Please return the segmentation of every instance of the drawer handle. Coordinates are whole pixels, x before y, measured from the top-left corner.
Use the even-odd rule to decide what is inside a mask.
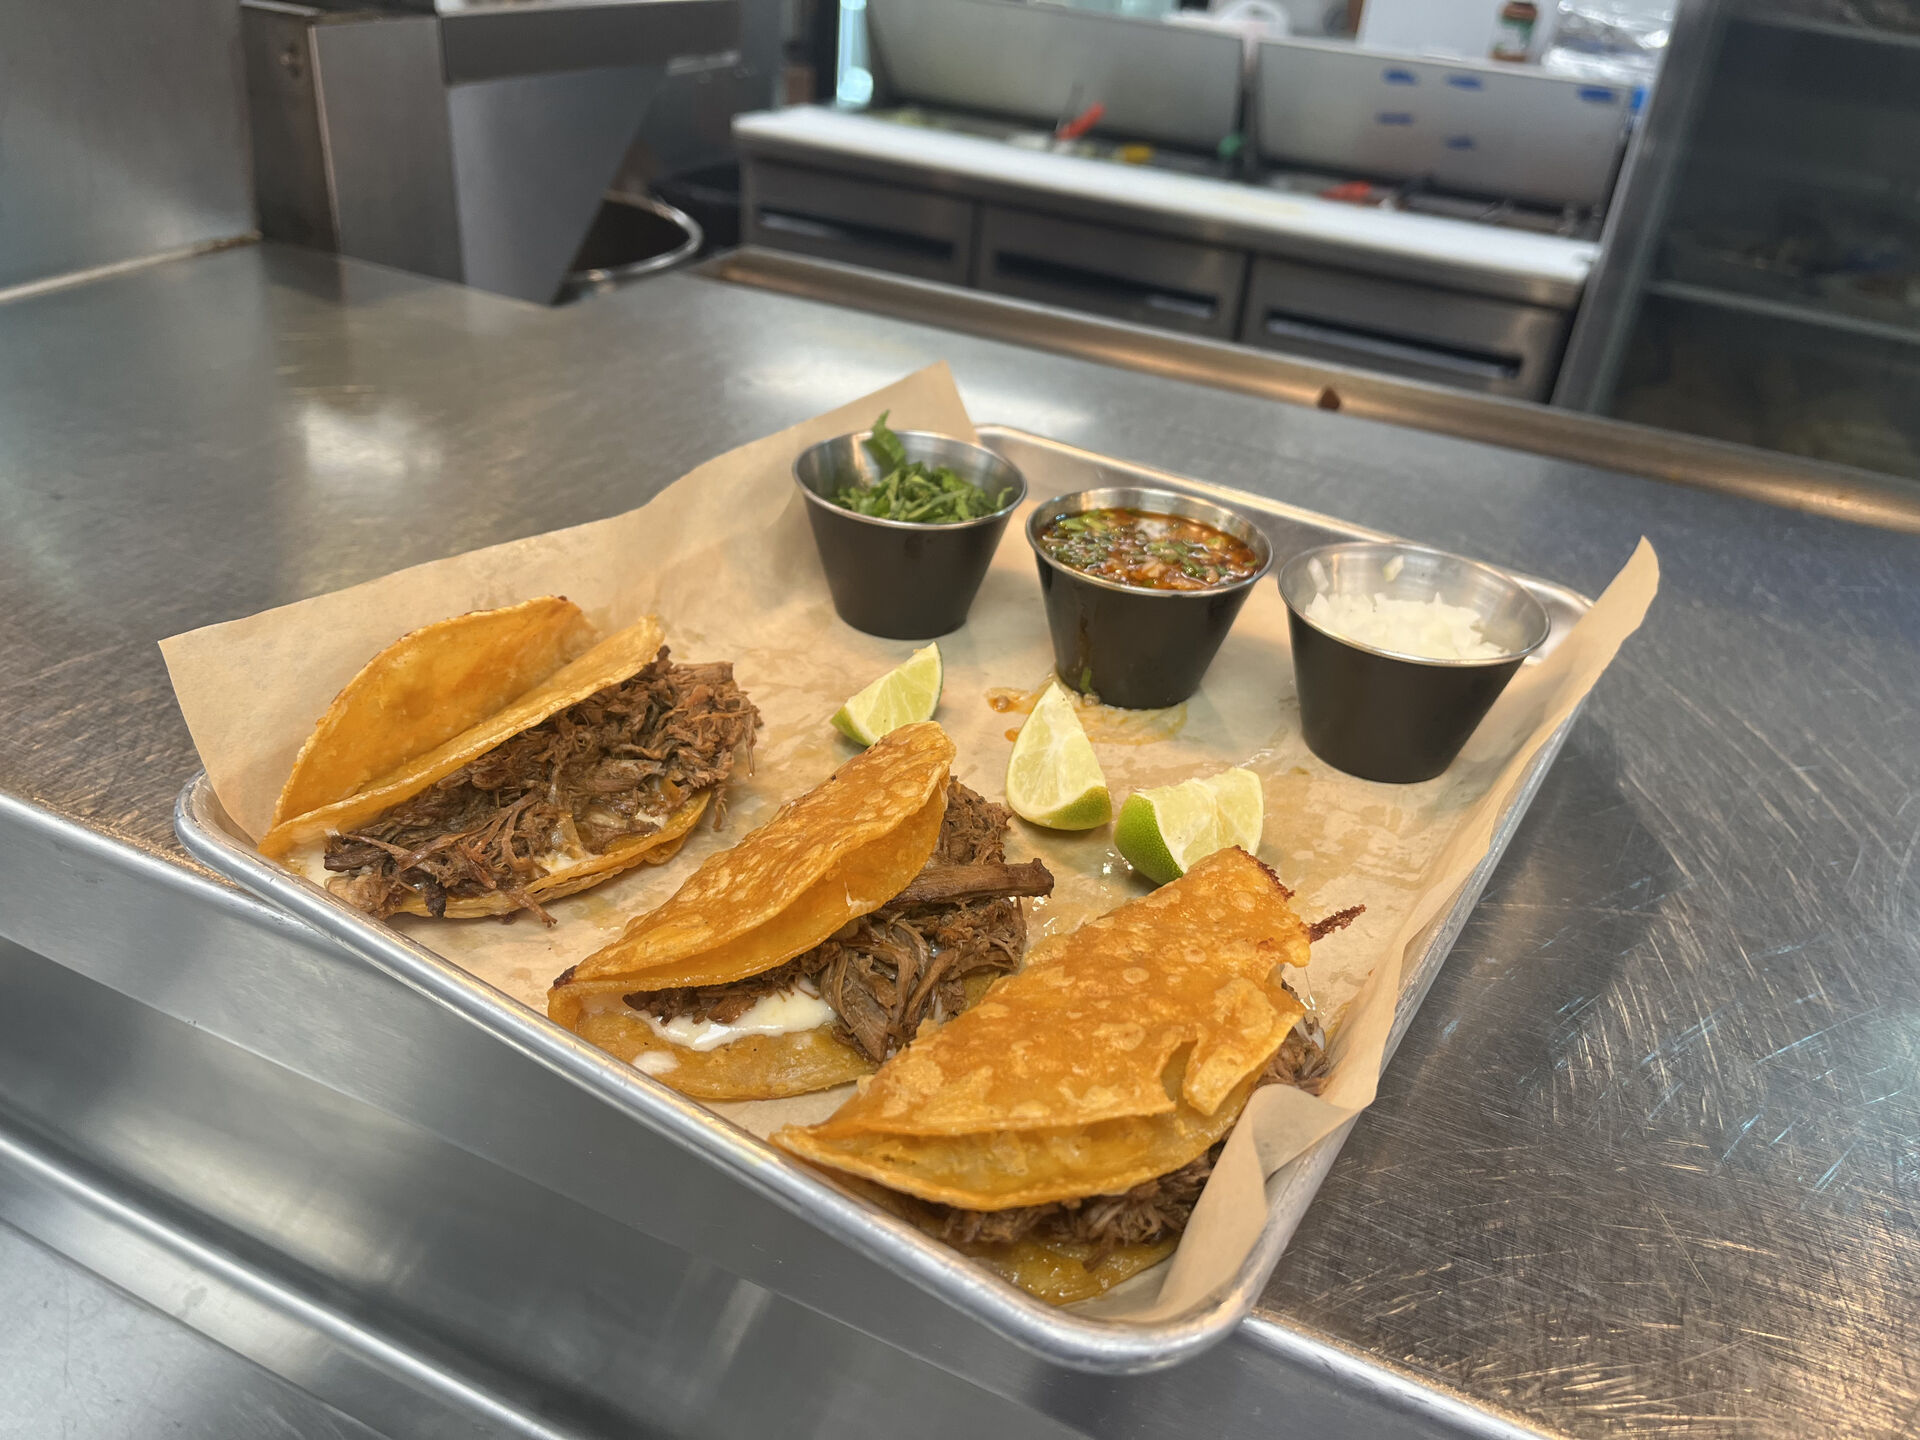
[[[1490,380],[1511,380],[1517,378],[1522,368],[1522,357],[1468,347],[1437,344],[1394,334],[1322,321],[1269,309],[1263,322],[1266,333],[1275,338],[1314,342],[1373,357],[1408,361],[1464,376]]]
[[[1003,276],[1027,280],[1122,303],[1135,304],[1189,318],[1210,321],[1220,312],[1217,296],[1158,285],[1045,258],[1001,250],[993,258],[995,270]]]
[[[956,252],[953,242],[872,225],[831,219],[790,211],[760,207],[757,213],[758,223],[763,229],[813,240],[871,248],[875,247],[913,254],[935,260],[951,260]]]

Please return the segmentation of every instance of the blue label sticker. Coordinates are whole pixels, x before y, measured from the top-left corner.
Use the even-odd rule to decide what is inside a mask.
[[[1382,125],[1399,126],[1406,126],[1414,124],[1414,116],[1409,112],[1379,112],[1376,116],[1377,123]]]
[[[1480,90],[1484,88],[1484,82],[1480,76],[1468,74],[1452,74],[1447,77],[1446,83],[1453,87],[1466,90]]]
[[[1466,151],[1476,148],[1476,143],[1473,137],[1469,135],[1448,136],[1444,142],[1446,148],[1458,151]]]
[[[1615,91],[1605,87],[1593,86],[1580,87],[1579,96],[1583,101],[1600,104],[1611,104],[1616,103],[1618,97]]]
[[[1418,78],[1416,74],[1409,70],[1398,68],[1388,68],[1383,71],[1383,78],[1387,84],[1406,85],[1414,85],[1418,83]]]

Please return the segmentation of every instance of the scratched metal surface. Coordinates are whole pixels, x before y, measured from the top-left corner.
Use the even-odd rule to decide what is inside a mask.
[[[1913,1433],[1920,1396],[1920,691],[1920,547],[1908,538],[1491,448],[1268,403],[681,276],[551,312],[298,252],[250,248],[0,308],[0,786],[185,864],[170,835],[170,799],[196,765],[152,642],[170,632],[335,587],[424,559],[635,505],[696,462],[942,357],[951,361],[976,416],[1337,513],[1595,591],[1645,532],[1662,551],[1666,584],[1649,624],[1603,683],[1264,1298],[1270,1322],[1314,1331],[1545,1429],[1581,1436],[1890,1436]]]
[[[378,1440],[379,1434],[190,1329],[187,1325],[133,1300],[81,1267],[0,1223],[0,1421],[0,1436],[15,1440]]]

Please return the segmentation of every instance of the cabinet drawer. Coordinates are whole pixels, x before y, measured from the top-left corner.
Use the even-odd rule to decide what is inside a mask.
[[[1550,391],[1571,321],[1569,312],[1481,298],[1355,272],[1262,256],[1253,261],[1240,337],[1244,344],[1500,395],[1545,400]]]
[[[971,266],[975,207],[972,202],[903,187],[782,164],[751,161],[746,172],[744,234],[747,243],[954,284],[966,284]]]
[[[987,206],[982,214],[977,285],[985,290],[1162,328],[1231,339],[1237,323],[1246,267],[1245,254],[1123,229]]]

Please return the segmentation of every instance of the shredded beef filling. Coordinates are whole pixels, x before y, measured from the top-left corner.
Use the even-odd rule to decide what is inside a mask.
[[[933,855],[915,880],[887,905],[849,924],[826,942],[776,968],[728,985],[628,994],[626,1004],[664,1023],[684,1015],[700,1021],[733,1022],[764,996],[804,986],[817,992],[835,1010],[835,1034],[879,1063],[910,1041],[923,1023],[943,1021],[968,1005],[966,981],[1016,970],[1026,945],[1025,921],[1019,897],[1046,895],[1054,879],[1040,860],[1008,865],[1003,840],[1012,814],[956,781],[950,783],[941,833]]]
[[[920,1212],[943,1240],[953,1244],[1008,1243],[1025,1239],[1093,1245],[1102,1255],[1127,1244],[1146,1244],[1182,1233],[1226,1142],[1224,1138],[1201,1156],[1169,1174],[1145,1181],[1126,1192],[996,1211],[973,1210],[917,1201]],[[1326,1077],[1327,1062],[1317,1028],[1310,1018],[1297,1024],[1267,1067],[1259,1084],[1290,1084],[1317,1094]]]
[[[385,918],[418,894],[432,915],[442,916],[449,900],[498,893],[553,923],[524,887],[546,874],[543,857],[601,853],[622,837],[652,833],[695,791],[725,784],[741,751],[750,754],[759,713],[733,680],[731,664],[672,664],[665,646],[643,670],[522,732],[358,830],[329,838],[324,860],[335,891],[363,910]],[[720,795],[712,803],[716,826],[723,815]]]

